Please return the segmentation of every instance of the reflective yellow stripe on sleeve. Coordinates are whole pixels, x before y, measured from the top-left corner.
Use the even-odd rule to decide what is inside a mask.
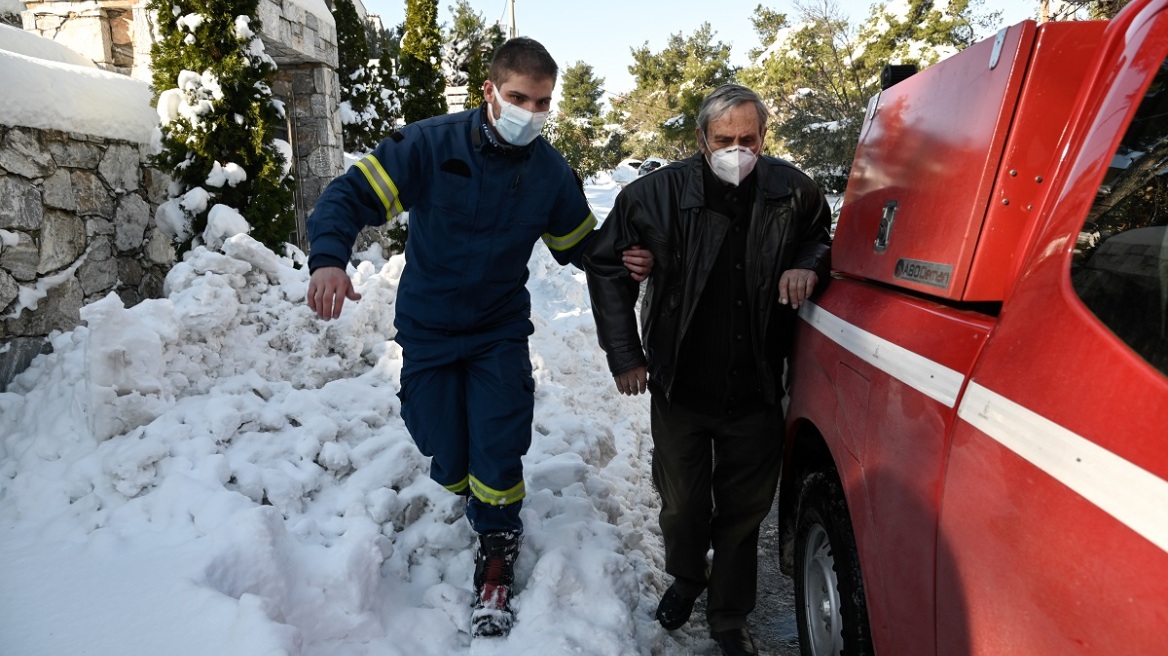
[[[555,236],[545,232],[542,236],[542,239],[549,249],[559,251],[568,250],[576,245],[590,232],[597,226],[597,220],[593,214],[589,213],[585,220],[576,228],[568,234],[563,236]]]
[[[472,493],[480,500],[488,504],[496,506],[507,505],[522,500],[525,496],[525,485],[522,481],[518,484],[510,489],[505,491],[501,491],[490,488],[472,475],[469,482]]]
[[[373,155],[369,154],[353,164],[359,168],[386,208],[386,217],[388,221],[404,211],[398,195],[398,189],[380,163]]]

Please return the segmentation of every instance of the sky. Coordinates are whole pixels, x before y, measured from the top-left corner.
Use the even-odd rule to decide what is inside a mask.
[[[631,91],[636,83],[626,69],[633,62],[630,50],[647,43],[652,52],[663,50],[672,34],[690,35],[705,22],[710,22],[716,39],[731,44],[731,64],[747,65],[747,52],[760,46],[750,18],[758,4],[792,15],[797,14],[792,0],[678,0],[648,2],[631,0],[592,0],[585,5],[539,0],[515,0],[518,33],[540,40],[563,69],[581,60],[592,66],[596,76],[605,80],[604,89],[611,94]],[[1035,15],[1037,2],[1030,0],[985,0],[984,9],[1003,12],[1002,26],[1012,25]],[[379,14],[387,27],[402,23],[405,13],[405,0],[364,0],[368,12]],[[471,0],[471,6],[489,22],[508,19],[508,0]],[[838,6],[856,24],[867,17],[872,0],[839,0]],[[439,0],[439,23],[449,23],[455,0]],[[588,7],[584,10],[573,10],[573,6]]]
[[[302,252],[274,253],[248,236],[230,219],[212,219],[203,240],[167,275],[164,297],[126,308],[114,293],[82,308],[82,327],[52,336],[53,353],[39,357],[0,396],[0,652],[6,655],[337,656],[705,655],[718,652],[703,618],[667,633],[652,616],[667,583],[651,478],[648,398],[618,395],[597,342],[582,271],[558,265],[540,243],[529,262],[534,334],[530,340],[536,395],[533,443],[526,458],[525,536],[517,563],[517,624],[508,638],[469,641],[474,536],[458,498],[433,482],[401,419],[397,391],[402,361],[391,327],[403,259],[368,250],[350,273],[363,300],[348,303],[340,320],[323,323],[304,304],[308,280]],[[122,138],[154,131],[158,119],[142,81],[92,83],[101,72],[47,43],[0,28],[0,114],[6,122]],[[620,185],[603,173],[585,187],[598,217],[609,212]],[[47,289],[23,288],[15,312],[35,308]],[[0,244],[15,236],[0,228]]]

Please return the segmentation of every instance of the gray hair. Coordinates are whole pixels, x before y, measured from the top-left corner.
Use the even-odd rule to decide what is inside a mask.
[[[718,119],[734,108],[744,103],[753,103],[758,113],[760,131],[765,129],[770,113],[766,106],[756,92],[746,87],[735,84],[723,84],[708,95],[701,105],[697,117],[697,124],[702,133],[706,134],[709,122]]]

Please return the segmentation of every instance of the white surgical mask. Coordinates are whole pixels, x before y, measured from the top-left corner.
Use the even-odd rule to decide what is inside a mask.
[[[532,142],[541,132],[544,125],[549,115],[549,111],[534,113],[504,101],[496,89],[496,96],[501,106],[499,117],[495,117],[492,103],[487,103],[489,119],[501,138],[509,144],[517,146],[525,146]]]
[[[711,151],[711,156],[706,159],[717,178],[729,184],[738,186],[753,170],[758,156],[748,148],[741,146],[732,146],[714,151],[706,140],[707,149]]]

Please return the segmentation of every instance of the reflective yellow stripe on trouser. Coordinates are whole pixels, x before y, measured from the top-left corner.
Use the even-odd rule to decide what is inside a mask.
[[[463,494],[469,486],[469,475],[456,483],[442,486],[449,491],[456,494]]]
[[[363,174],[382,202],[386,209],[386,217],[387,221],[402,213],[404,209],[399,199],[398,189],[380,163],[373,155],[369,154],[354,164]]]
[[[569,234],[562,236],[555,236],[548,233],[543,234],[542,239],[548,248],[557,251],[562,251],[567,250],[578,244],[585,236],[595,228],[597,221],[593,213],[589,213],[583,222]]]
[[[473,495],[481,501],[490,505],[499,506],[507,505],[522,500],[525,496],[525,485],[522,481],[515,486],[505,491],[496,490],[487,486],[474,476],[470,476],[469,484]]]

